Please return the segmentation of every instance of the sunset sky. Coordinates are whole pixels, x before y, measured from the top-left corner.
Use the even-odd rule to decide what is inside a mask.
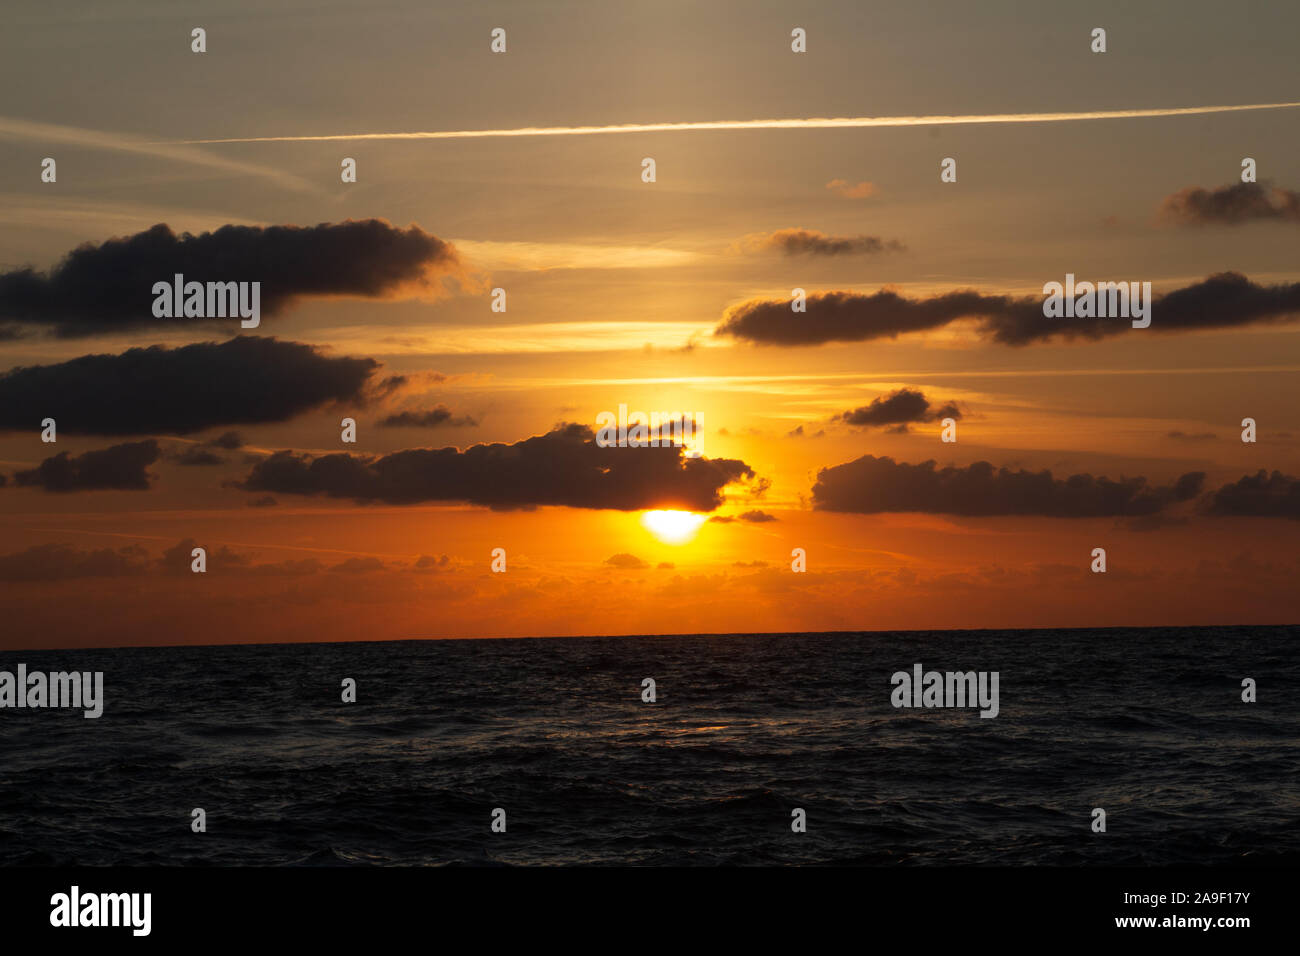
[[[1297,623],[1300,562],[1300,107],[1105,119],[399,139],[349,135],[845,117],[1003,116],[1296,103],[1295,47],[1300,7],[1273,3],[1094,3],[1072,11],[1030,3],[477,3],[452,11],[424,2],[47,4],[18,0],[0,43],[0,601],[4,648],[589,634]],[[191,280],[261,281],[262,324],[244,332],[236,319],[153,318],[151,285],[180,271]],[[1150,282],[1157,297],[1147,330],[1116,319],[1054,320],[1041,316],[1043,283],[1078,280]],[[700,414],[703,458],[687,461],[674,449],[593,449],[597,415],[620,408]],[[685,543],[663,541],[641,519],[658,507],[706,516]],[[956,409],[958,441],[941,443],[939,418]],[[207,573],[189,571],[194,546],[207,548]],[[807,290],[808,313],[789,311],[792,289]],[[488,49],[493,27],[508,31],[504,55]],[[1090,52],[1092,28],[1107,29],[1107,52]],[[207,30],[207,53],[191,53],[192,28]],[[342,418],[357,420],[357,443],[341,443]],[[57,444],[40,441],[46,415],[58,421]],[[792,28],[807,30],[807,53],[791,52]],[[1256,160],[1259,182],[1242,183],[1242,158]],[[939,181],[944,158],[957,159],[957,182]],[[356,159],[357,182],[339,181],[343,158]],[[1107,573],[1089,571],[1096,547],[1107,550]],[[490,571],[492,549],[506,549],[507,572]],[[507,312],[492,312],[492,288],[506,289]],[[57,160],[57,181],[41,182],[43,158]],[[1240,440],[1245,417],[1258,422],[1257,442]],[[791,571],[792,549],[807,552],[807,572]],[[643,158],[655,159],[656,182],[642,182]]]

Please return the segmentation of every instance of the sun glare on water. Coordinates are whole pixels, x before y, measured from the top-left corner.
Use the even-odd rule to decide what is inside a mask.
[[[692,539],[707,517],[687,511],[665,510],[654,510],[643,513],[641,520],[644,526],[661,542],[674,545],[683,544]]]

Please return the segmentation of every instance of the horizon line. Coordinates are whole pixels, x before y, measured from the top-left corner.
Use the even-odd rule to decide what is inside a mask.
[[[245,137],[167,141],[150,145],[172,146],[276,142],[306,142],[372,140],[490,138],[540,136],[561,136],[688,131],[779,129],[828,129],[1053,122],[1194,115],[1300,107],[1300,102],[1068,112],[860,117],[734,120],[605,125],[537,127],[494,129]]]
[[[348,640],[258,641],[227,643],[128,644],[45,647],[0,648],[0,654],[46,653],[52,652],[217,647],[275,647],[356,644],[381,644],[448,641],[560,640],[624,639],[692,637],[766,637],[938,633],[1007,632],[1012,633],[1048,630],[1071,631],[1128,630],[1142,631],[1179,629],[1196,630],[1215,628],[1295,628],[1296,624],[1238,624],[1098,625],[1066,625],[1040,624],[1018,627],[967,627],[849,628],[829,630],[798,631],[674,632],[656,633],[515,635],[491,637],[420,637]]]

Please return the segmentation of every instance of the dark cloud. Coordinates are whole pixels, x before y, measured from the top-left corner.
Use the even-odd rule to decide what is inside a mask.
[[[836,256],[852,254],[871,254],[885,252],[902,251],[906,248],[898,240],[885,240],[878,237],[864,235],[852,236],[830,236],[814,230],[792,228],[748,237],[741,242],[742,248],[748,251],[779,251],[788,256],[806,255],[821,256]]]
[[[735,516],[714,516],[707,519],[711,522],[720,523],[732,523],[736,521],[742,521],[750,523],[761,523],[774,522],[778,520],[776,517],[760,510],[751,510]]]
[[[368,399],[367,386],[379,363],[369,358],[327,357],[311,346],[264,337],[241,336],[223,343],[202,343],[171,349],[160,346],[131,349],[119,355],[90,355],[55,365],[19,367],[0,375],[0,429],[36,429],[44,417],[54,417],[60,434],[130,435],[135,434],[185,434],[220,425],[279,422],[333,401],[363,402]]]
[[[478,424],[476,420],[469,416],[456,417],[448,407],[440,404],[434,408],[422,411],[405,411],[389,415],[378,423],[383,427],[434,427],[445,424],[456,427],[472,427]]]
[[[170,460],[181,466],[213,466],[223,464],[228,460],[200,446],[191,446],[171,456]]]
[[[455,448],[401,450],[378,458],[341,453],[314,457],[282,450],[256,464],[243,484],[245,490],[290,494],[316,495],[392,503],[413,503],[438,500],[461,501],[506,510],[551,505],[596,509],[638,510],[652,508],[678,508],[701,512],[710,511],[722,504],[722,488],[731,482],[755,476],[743,460],[686,458],[681,447],[599,448],[591,427],[565,423],[546,434],[511,444],[478,444],[461,451]]]
[[[1289,476],[1277,471],[1271,473],[1261,470],[1252,476],[1245,476],[1233,483],[1225,485],[1208,497],[1205,509],[1207,514],[1227,516],[1278,517],[1300,520],[1300,478]]]
[[[813,489],[814,509],[855,513],[916,512],[969,516],[1024,515],[1070,518],[1114,516],[1138,516],[1156,513],[1169,505],[1196,497],[1201,488],[1205,473],[1187,473],[1171,486],[1150,487],[1144,477],[1113,480],[1081,473],[1056,480],[1048,470],[1036,473],[998,469],[988,462],[978,462],[966,467],[937,468],[934,459],[918,464],[895,462],[892,458],[867,455],[849,463],[821,469]]]
[[[788,437],[796,437],[800,438],[805,437],[805,432],[804,425],[801,424],[794,429],[788,432]],[[815,439],[825,436],[825,429],[820,429],[815,433],[808,436]]]
[[[1247,183],[1243,182],[1210,190],[1200,187],[1188,187],[1165,198],[1160,206],[1159,215],[1164,221],[1188,225],[1222,224],[1237,225],[1251,221],[1277,221],[1300,222],[1300,192],[1279,188],[1270,188],[1269,183]]]
[[[187,322],[218,321],[238,328],[238,319],[161,319],[153,316],[154,284],[182,274],[187,282],[260,282],[260,313],[263,318],[280,313],[299,297],[332,296],[388,297],[418,286],[430,287],[438,275],[461,274],[455,248],[415,226],[403,230],[379,219],[301,227],[289,225],[264,227],[226,225],[211,233],[177,235],[163,223],[135,235],[80,245],[47,274],[27,268],[0,274],[0,319],[52,330],[58,336],[77,337],[145,327],[177,328]]]
[[[841,414],[838,419],[855,426],[874,426],[897,425],[913,422],[937,421],[946,418],[960,419],[961,413],[956,404],[949,402],[937,408],[932,408],[930,402],[920,390],[901,388],[885,396],[875,398],[870,404]]]
[[[0,582],[55,582],[74,578],[115,577],[164,574],[169,577],[189,578],[193,573],[194,549],[204,547],[205,565],[207,574],[275,576],[312,575],[324,572],[361,574],[389,569],[387,564],[372,556],[357,555],[329,567],[312,558],[256,563],[247,555],[210,543],[205,545],[197,539],[185,538],[156,558],[137,544],[119,549],[82,550],[68,544],[50,544],[31,547],[21,551],[0,555]],[[449,569],[451,561],[446,554],[438,558],[424,556],[405,569],[431,571]]]
[[[151,476],[147,468],[161,457],[161,449],[157,441],[150,439],[144,441],[122,444],[103,449],[89,451],[74,457],[68,451],[46,459],[35,469],[16,472],[16,484],[23,487],[40,487],[51,492],[67,492],[97,490],[149,490]]]
[[[205,573],[239,571],[249,569],[251,563],[248,557],[237,553],[225,546],[215,547],[205,545],[195,539],[186,538],[164,551],[158,566],[164,571],[171,574],[193,574],[193,549],[203,546],[205,557]]]
[[[66,544],[46,544],[31,547],[19,552],[0,555],[0,581],[21,582],[54,581],[88,577],[114,577],[143,574],[148,570],[149,561],[147,552],[135,545],[116,550],[106,549],[82,551]]]
[[[648,567],[648,563],[630,553],[618,553],[606,559],[605,564],[614,567],[622,569],[640,569]]]
[[[1218,437],[1213,433],[1208,432],[1192,433],[1187,433],[1177,430],[1167,432],[1167,437],[1173,439],[1187,441],[1197,441],[1212,440]]]
[[[751,300],[729,308],[713,333],[765,345],[803,346],[837,342],[869,341],[940,328],[961,319],[978,319],[977,333],[987,341],[1010,345],[1025,345],[1058,337],[1091,340],[1127,333],[1170,332],[1226,328],[1293,319],[1300,313],[1300,283],[1267,286],[1255,284],[1239,273],[1227,272],[1154,298],[1149,329],[1133,330],[1128,320],[1111,318],[1050,318],[1043,316],[1043,296],[1011,297],[964,290],[923,298],[907,298],[887,289],[871,294],[835,291],[807,295],[805,313],[792,313],[789,300]]]
[[[264,495],[252,500],[247,501],[248,506],[261,508],[264,507],[275,507],[278,503],[274,496],[268,495]]]
[[[212,447],[227,450],[237,450],[243,447],[245,443],[243,438],[238,432],[232,431],[228,431],[205,443],[208,447]]]

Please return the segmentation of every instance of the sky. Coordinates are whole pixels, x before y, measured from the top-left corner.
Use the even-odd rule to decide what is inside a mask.
[[[1300,84],[1293,55],[1300,9],[1288,3],[475,3],[17,3],[0,38],[0,598],[8,616],[0,648],[599,634],[1296,623],[1300,485]],[[1077,280],[1151,283],[1151,323],[1043,316],[1044,285]],[[155,281],[260,281],[261,320],[154,316]],[[620,408],[698,415],[700,458],[676,448],[599,448],[598,418]],[[614,126],[713,123],[730,128],[627,131]],[[755,123],[886,116],[887,124]]]

